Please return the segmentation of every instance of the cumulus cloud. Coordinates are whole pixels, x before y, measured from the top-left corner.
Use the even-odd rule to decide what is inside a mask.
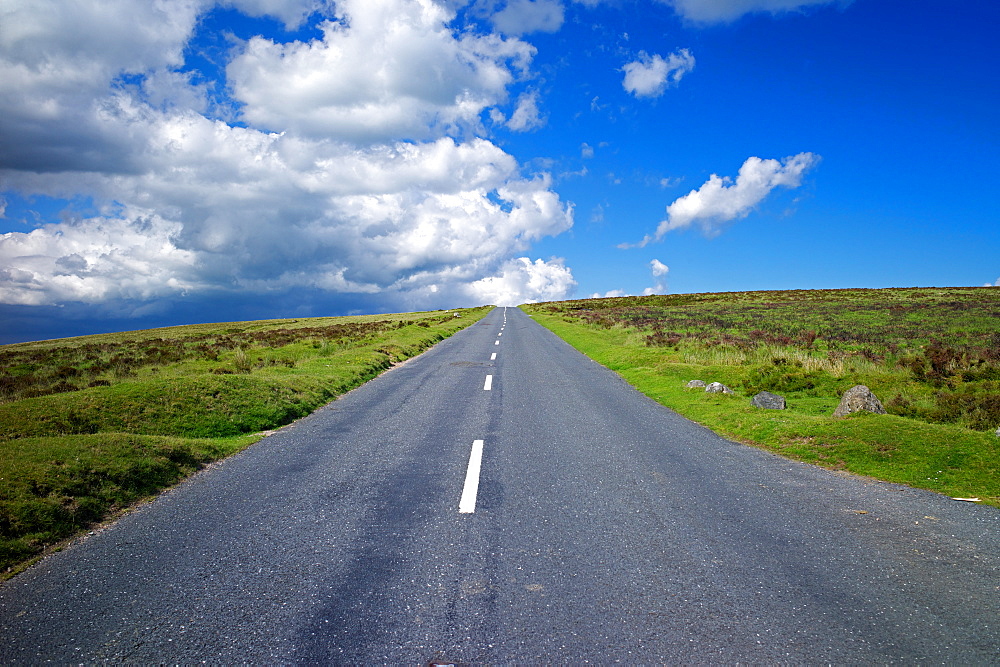
[[[0,303],[22,305],[49,305],[65,301],[99,302],[123,298],[145,299],[179,293],[199,287],[197,273],[193,268],[196,261],[195,253],[177,248],[176,241],[182,227],[147,211],[129,211],[127,217],[90,220],[71,225],[48,225],[28,233],[8,233],[0,236],[0,265],[7,267],[0,270]]]
[[[342,0],[336,4],[342,21],[324,23],[322,38],[308,42],[278,43],[259,36],[248,41],[243,52],[228,65],[227,73],[237,99],[243,103],[242,116],[256,128],[279,131],[290,130],[304,136],[321,137],[335,136],[343,140],[373,142],[401,139],[426,140],[463,128],[475,128],[484,109],[506,101],[507,86],[529,66],[535,48],[519,39],[469,33],[455,35],[448,25],[455,13],[438,3],[395,0]]]
[[[333,291],[371,293],[414,290],[431,284],[474,281],[502,264],[513,252],[524,252],[532,241],[567,230],[572,224],[572,212],[551,189],[549,177],[519,178],[515,160],[491,143],[480,139],[461,144],[448,137],[426,144],[402,143],[359,150],[309,142],[284,135],[268,135],[191,115],[162,123],[158,140],[165,167],[136,177],[89,178],[109,196],[144,204],[145,209],[129,208],[118,216],[85,220],[77,230],[54,224],[27,234],[11,233],[0,236],[0,265],[32,272],[31,286],[1,293],[8,302],[30,303],[53,303],[63,300],[95,301],[112,297],[142,298],[152,293],[146,282],[159,282],[167,292],[212,285],[229,289],[267,290],[312,287]],[[45,281],[46,270],[56,259],[77,253],[88,260],[87,268],[69,279]],[[125,257],[134,254],[143,284],[119,280]],[[62,179],[30,176],[34,191],[60,187]],[[108,239],[122,238],[117,253],[110,253],[102,236],[90,232],[100,228]],[[147,269],[156,263],[156,252],[162,253],[160,271]],[[158,212],[157,224],[145,224],[152,210]],[[117,283],[117,293],[103,286]]]
[[[226,4],[234,7],[251,16],[272,16],[282,21],[288,29],[294,29],[299,27],[307,17],[316,12],[323,12],[329,3],[325,0],[228,0]]]
[[[623,290],[617,289],[615,290],[610,290],[602,294],[597,292],[590,294],[588,298],[615,298],[629,295]]]
[[[521,304],[565,299],[576,285],[571,271],[559,257],[548,261],[538,259],[533,262],[528,257],[521,257],[505,263],[498,274],[474,282],[468,286],[468,291],[475,302],[493,304],[499,306],[515,306]]]
[[[657,54],[650,55],[645,52],[640,52],[637,60],[626,64],[622,70],[625,74],[623,82],[624,89],[637,97],[657,97],[663,94],[668,86],[678,84],[684,75],[693,70],[695,63],[695,59],[688,49],[680,49],[665,58]]]
[[[804,173],[819,162],[820,156],[805,152],[780,160],[750,157],[742,165],[735,180],[713,174],[705,184],[672,202],[666,209],[667,216],[658,226],[655,234],[646,236],[637,246],[643,247],[650,242],[660,240],[667,232],[688,227],[697,222],[707,236],[718,234],[720,224],[746,216],[777,187],[795,188],[800,186]]]
[[[664,277],[669,273],[669,267],[657,259],[653,259],[650,263],[650,268],[652,276],[659,279],[654,286],[645,288],[642,295],[647,296],[657,294],[664,294],[667,290],[667,286]]]
[[[507,127],[518,132],[524,132],[539,128],[545,124],[545,120],[541,117],[538,105],[538,95],[536,91],[532,91],[520,95],[517,104],[516,108],[510,119],[507,123]]]
[[[657,259],[652,259],[649,264],[650,272],[653,277],[656,278],[655,285],[642,289],[642,295],[646,296],[658,294],[665,294],[667,291],[667,285],[664,277],[669,273],[669,267]],[[633,296],[628,291],[620,289],[613,289],[602,294],[598,292],[590,294],[588,298],[607,298],[629,296]]]
[[[192,34],[199,7],[197,2],[119,4],[110,0],[82,0],[70,3],[51,0],[5,2],[0,33],[0,167],[44,171],[70,169],[126,172],[140,169],[133,145],[142,141],[143,128],[131,122],[140,111],[120,86],[120,77],[167,69],[183,63],[183,46]]]
[[[746,14],[761,12],[776,14],[799,11],[809,7],[834,4],[845,6],[853,0],[658,0],[669,5],[682,17],[693,22],[704,23],[730,22]]]
[[[988,282],[983,285],[985,287],[996,287],[1000,286],[1000,278],[998,278],[995,282],[991,283]]]
[[[508,0],[504,8],[494,14],[491,19],[497,29],[509,35],[520,35],[533,32],[555,32],[562,26],[564,19],[564,8],[561,0]]]
[[[99,212],[0,236],[0,303],[30,306],[170,298],[193,294],[271,294],[296,290],[309,293],[378,295],[419,308],[468,304],[488,293],[516,301],[563,295],[573,284],[571,271],[560,262],[534,262],[522,257],[541,237],[563,233],[573,225],[573,209],[554,192],[548,174],[526,174],[512,156],[474,131],[480,112],[507,99],[509,85],[529,66],[534,49],[518,39],[452,31],[448,4],[394,0],[338,0],[338,20],[323,23],[320,37],[284,45],[262,38],[251,39],[229,64],[230,83],[242,107],[244,127],[208,115],[205,91],[178,70],[200,15],[214,4],[208,0],[179,0],[169,5],[85,0],[69,4],[42,1],[7,4],[0,28],[0,175],[7,192],[63,198],[90,197]],[[225,3],[256,15],[270,14],[293,26],[322,5],[312,0],[236,0]],[[513,113],[526,130],[537,118],[537,104],[529,99]]]

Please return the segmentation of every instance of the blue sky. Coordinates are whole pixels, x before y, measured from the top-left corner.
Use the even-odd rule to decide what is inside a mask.
[[[415,310],[609,295],[816,288],[995,285],[1000,282],[1000,227],[997,223],[1000,95],[999,4],[991,1],[869,0],[286,0],[183,0],[121,4],[107,0],[0,0],[0,343],[193,322]]]

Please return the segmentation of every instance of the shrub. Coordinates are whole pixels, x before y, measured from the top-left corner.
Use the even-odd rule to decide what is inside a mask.
[[[249,356],[244,348],[240,347],[234,350],[233,359],[235,368],[237,373],[249,373],[252,369],[252,365]]]
[[[800,362],[791,362],[784,358],[774,358],[769,365],[758,366],[752,369],[743,384],[745,390],[749,395],[764,391],[788,393],[801,392],[812,392],[819,386],[834,380],[826,371],[813,370],[809,371],[805,370]]]
[[[979,383],[964,385],[959,390],[953,391],[942,390],[935,394],[935,407],[927,414],[930,421],[945,423],[959,423],[975,430],[992,430],[1000,425],[1000,383],[989,381]]]

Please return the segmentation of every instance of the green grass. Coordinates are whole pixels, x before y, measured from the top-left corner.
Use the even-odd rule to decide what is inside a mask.
[[[851,290],[808,293],[756,293],[594,300],[531,305],[523,307],[538,321],[585,354],[615,371],[646,395],[725,436],[799,460],[961,497],[976,497],[1000,507],[1000,440],[993,432],[1000,420],[990,406],[1000,395],[991,377],[997,358],[992,347],[1000,330],[1000,290],[981,290]],[[856,384],[868,384],[895,414],[831,417],[842,392]],[[888,299],[902,311],[919,310],[927,322],[926,326],[907,316],[907,330],[879,328],[888,309],[878,305]],[[764,388],[787,397],[788,409],[781,412],[750,407],[749,397]],[[731,397],[684,387],[690,379],[721,382],[737,391]],[[790,331],[834,332],[832,342],[819,336],[789,336]],[[947,335],[949,353],[942,356],[932,338]],[[934,370],[933,361],[947,360]]]
[[[231,438],[197,439],[115,433],[32,438],[0,441],[0,540],[0,561],[9,574],[51,545],[104,519],[113,513],[176,483],[205,464],[233,453],[258,440],[257,434]]]
[[[286,425],[485,316],[489,307],[451,311],[376,316],[282,320],[198,325],[0,346],[0,533],[0,576],[10,576],[53,545],[177,482],[208,463],[227,456],[259,440],[262,432]]]

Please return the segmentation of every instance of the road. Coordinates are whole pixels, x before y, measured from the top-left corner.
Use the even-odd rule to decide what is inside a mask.
[[[291,663],[757,662],[997,664],[1000,660],[1000,511],[913,489],[818,469],[720,438],[637,393],[616,375],[584,358],[518,310],[498,308],[477,324],[182,485],[0,586],[0,662]]]

